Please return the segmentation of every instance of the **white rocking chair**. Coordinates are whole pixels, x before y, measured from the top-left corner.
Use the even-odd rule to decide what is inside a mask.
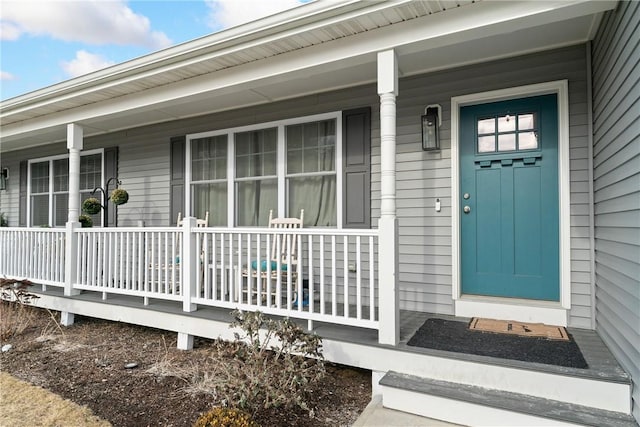
[[[242,271],[242,277],[247,279],[246,286],[243,293],[257,295],[258,291],[257,287],[258,277],[261,283],[260,293],[263,300],[267,300],[267,295],[270,294],[270,304],[276,305],[280,294],[280,301],[288,299],[292,301],[296,299],[298,292],[300,279],[298,275],[298,256],[300,248],[298,248],[298,234],[280,233],[276,230],[298,229],[303,228],[304,220],[304,212],[303,208],[300,212],[300,218],[273,218],[273,211],[270,210],[268,228],[274,229],[274,233],[267,235],[271,249],[270,258],[262,260],[259,266],[256,259]],[[279,277],[281,285],[280,292],[278,292],[277,285]],[[291,295],[288,295],[289,281],[291,279]],[[256,285],[255,289],[252,284]]]

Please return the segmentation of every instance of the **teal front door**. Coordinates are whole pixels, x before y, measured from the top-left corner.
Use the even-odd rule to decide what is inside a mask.
[[[558,129],[557,95],[540,96],[462,107],[460,117],[460,187],[461,289],[464,294],[558,301],[560,292],[559,277]]]

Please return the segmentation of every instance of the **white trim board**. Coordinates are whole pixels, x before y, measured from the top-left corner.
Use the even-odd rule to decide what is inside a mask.
[[[460,96],[451,98],[451,171],[452,235],[452,296],[455,306],[455,315],[462,316],[459,312],[465,311],[465,318],[476,312],[484,312],[483,306],[477,305],[473,301],[458,303],[462,296],[461,290],[460,227],[459,180],[459,109],[464,106],[548,94],[557,94],[558,110],[558,169],[559,191],[559,250],[560,256],[559,271],[560,295],[559,308],[568,311],[571,307],[570,242],[570,179],[569,144],[569,114],[568,83],[567,79],[551,82],[515,87]],[[529,308],[539,306],[540,302],[531,300],[531,305],[518,305],[518,310],[508,310],[513,316],[509,320],[526,320],[531,313],[539,310]],[[504,304],[504,299],[498,298],[493,300],[496,305]],[[557,318],[555,316],[541,316],[541,320]],[[566,322],[566,312],[564,317]]]

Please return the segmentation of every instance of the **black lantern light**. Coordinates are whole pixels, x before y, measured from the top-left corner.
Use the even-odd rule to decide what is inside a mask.
[[[441,115],[441,106],[437,104],[433,105],[430,105],[425,108],[425,114],[421,117],[422,125],[422,149],[425,151],[429,151],[440,150],[439,129],[442,120]]]

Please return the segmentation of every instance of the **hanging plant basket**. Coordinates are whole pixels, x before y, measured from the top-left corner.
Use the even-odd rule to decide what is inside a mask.
[[[91,217],[87,215],[80,215],[78,219],[78,220],[80,223],[82,228],[89,228],[93,226],[93,222]]]
[[[129,196],[127,191],[123,189],[117,188],[111,192],[110,199],[115,205],[121,205],[127,203]]]
[[[90,215],[94,215],[100,212],[101,207],[102,208],[101,204],[99,200],[95,198],[88,198],[83,202],[82,206],[82,210],[86,213]]]

